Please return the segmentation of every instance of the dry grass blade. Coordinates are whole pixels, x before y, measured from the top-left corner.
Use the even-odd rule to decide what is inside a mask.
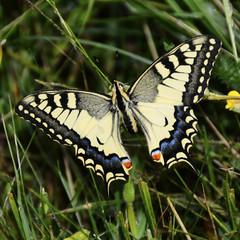
[[[192,239],[189,235],[187,229],[186,230],[185,226],[182,221],[180,217],[172,203],[169,197],[167,197],[167,201],[173,213],[177,220],[177,221],[179,224],[181,228],[185,234],[187,240],[191,240]]]

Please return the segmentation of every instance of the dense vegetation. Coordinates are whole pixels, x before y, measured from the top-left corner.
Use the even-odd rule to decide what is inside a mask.
[[[131,178],[127,184],[117,181],[112,184],[109,198],[102,180],[83,166],[74,156],[73,149],[55,143],[44,134],[15,115],[14,106],[24,96],[36,90],[46,89],[73,88],[108,93],[110,80],[115,79],[130,85],[158,55],[162,55],[172,47],[191,37],[202,34],[208,34],[220,38],[223,43],[223,48],[215,65],[210,82],[210,92],[226,95],[230,90],[240,91],[240,68],[238,55],[240,51],[240,2],[224,0],[161,1],[133,0],[124,1],[112,0],[83,0],[79,1],[47,0],[33,1],[9,0],[1,2],[0,12],[0,148],[0,239],[64,239],[78,233],[77,239],[206,239],[239,239],[240,205],[240,186],[239,182],[240,164],[239,152],[240,148],[240,127],[238,114],[225,109],[226,101],[210,101],[210,98],[220,99],[216,96],[210,97],[194,108],[199,121],[198,127],[199,133],[191,152],[191,157],[199,171],[199,176],[194,173],[190,167],[183,163],[168,170],[150,160],[144,134],[130,135],[121,127],[123,142],[132,158],[134,167],[131,171]],[[116,60],[116,50],[119,56]]]

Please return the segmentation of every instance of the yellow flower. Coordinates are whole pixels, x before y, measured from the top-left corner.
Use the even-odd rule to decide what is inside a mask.
[[[226,104],[225,108],[231,110],[238,112],[240,112],[240,100],[227,100],[227,104]],[[236,96],[240,97],[240,95],[237,91],[233,90],[229,92],[228,95],[229,96],[231,96],[236,97]]]

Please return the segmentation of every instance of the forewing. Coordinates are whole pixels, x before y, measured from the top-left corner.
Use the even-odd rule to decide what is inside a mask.
[[[221,46],[221,41],[216,38],[208,36],[199,36],[184,42],[154,62],[139,78],[130,88],[128,92],[131,102],[130,107],[135,117],[141,125],[147,139],[150,154],[155,161],[161,162],[164,166],[169,167],[180,161],[184,161],[193,166],[189,157],[189,150],[193,143],[193,138],[196,133],[196,128],[197,120],[191,108],[191,105],[200,101],[203,97],[209,81],[210,76],[216,57]]]
[[[135,82],[131,87],[128,92],[130,99],[134,102],[147,102],[173,105],[178,106],[187,105],[191,105],[201,100],[208,85],[210,76],[216,57],[221,46],[221,42],[219,39],[209,36],[199,36],[184,42],[167,53],[155,61]]]
[[[108,190],[111,182],[118,179],[127,180],[129,175],[128,171],[131,165],[128,155],[122,145],[119,132],[119,113],[113,105],[110,97],[104,95],[88,92],[72,90],[64,90],[60,91],[46,91],[36,92],[25,97],[16,105],[16,113],[21,117],[29,121],[42,130],[50,137],[54,140],[62,144],[70,145],[74,147],[77,158],[81,160],[83,164],[86,168],[91,168],[96,174],[100,176],[106,181]]]

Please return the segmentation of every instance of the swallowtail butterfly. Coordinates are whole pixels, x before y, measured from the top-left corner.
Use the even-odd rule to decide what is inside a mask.
[[[78,90],[51,90],[35,92],[23,98],[16,106],[16,113],[21,117],[29,121],[59,143],[74,146],[76,156],[86,168],[90,168],[106,182],[108,190],[111,182],[115,180],[127,180],[132,166],[131,160],[121,142],[119,126],[121,117],[128,132],[137,133],[137,121],[142,129],[147,140],[149,152],[153,160],[169,168],[174,164],[182,161],[187,163],[194,168],[189,156],[189,150],[193,143],[193,138],[197,132],[196,126],[197,120],[192,109],[192,105],[198,103],[203,97],[208,84],[215,60],[221,47],[221,41],[214,37],[202,35],[191,39],[184,42],[153,62],[141,76],[125,91],[122,83],[115,81],[112,86],[112,96],[108,95]]]

